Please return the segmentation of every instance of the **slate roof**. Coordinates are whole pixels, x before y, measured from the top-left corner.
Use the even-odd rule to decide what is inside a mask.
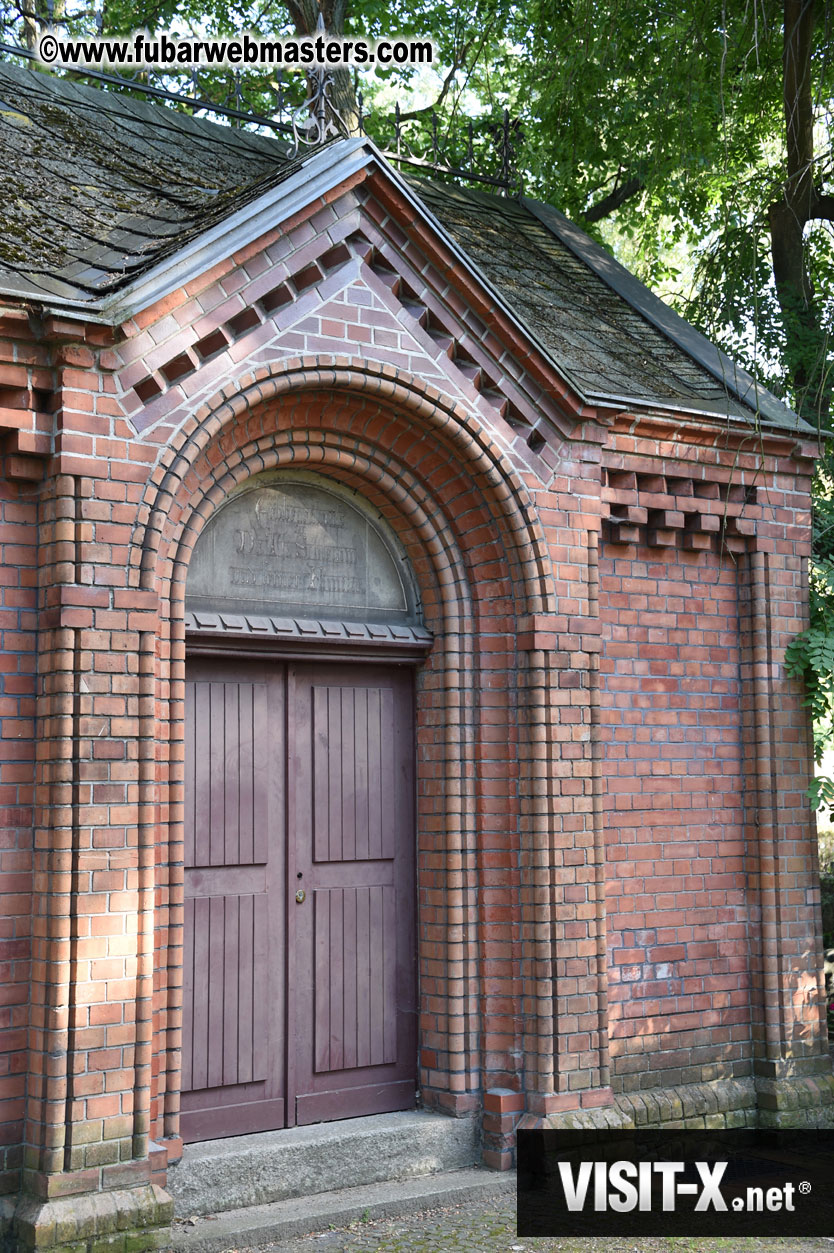
[[[472,260],[521,316],[524,323],[585,394],[607,394],[635,400],[676,400],[686,404],[704,402],[742,416],[747,410],[728,396],[727,387],[646,320],[552,232],[530,210],[518,202],[465,189],[409,178],[410,185]]]
[[[0,291],[35,299],[100,297],[115,290],[233,210],[252,185],[276,176],[276,155],[284,178],[292,172],[281,144],[272,138],[215,124],[169,109],[0,62],[0,151],[3,163],[3,196],[0,211]]]
[[[92,308],[296,172],[304,158],[289,159],[285,145],[277,139],[211,123],[164,107],[0,62],[0,147],[4,168],[4,194],[0,216],[0,295],[49,304],[50,298],[74,301]],[[787,408],[755,384],[579,230],[550,208],[408,177],[408,187],[549,358],[587,396],[664,405],[746,419],[758,408],[768,425],[810,430]]]

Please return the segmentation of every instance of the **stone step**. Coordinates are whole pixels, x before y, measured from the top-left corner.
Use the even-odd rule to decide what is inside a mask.
[[[461,1170],[477,1162],[480,1151],[477,1124],[473,1119],[457,1119],[423,1111],[407,1111],[256,1134],[186,1146],[181,1162],[168,1170],[168,1188],[174,1198],[176,1216],[184,1218],[246,1208],[341,1189]]]
[[[399,1181],[366,1185],[280,1201],[210,1217],[197,1218],[194,1224],[177,1220],[172,1246],[174,1253],[224,1253],[228,1250],[244,1250],[287,1241],[295,1237],[361,1222],[401,1216],[481,1199],[487,1205],[493,1197],[516,1191],[516,1172],[497,1173],[475,1167]]]

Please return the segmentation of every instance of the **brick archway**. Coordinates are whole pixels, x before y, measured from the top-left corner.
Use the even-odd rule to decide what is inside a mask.
[[[188,557],[201,528],[233,486],[262,469],[291,466],[326,473],[359,491],[384,514],[411,558],[421,589],[427,621],[437,638],[418,699],[419,784],[426,873],[419,890],[428,897],[445,882],[440,903],[423,910],[424,1021],[435,1018],[422,1037],[421,1082],[424,1102],[459,1114],[476,1109],[485,1084],[484,1058],[503,1084],[510,1076],[496,1045],[506,1021],[489,1038],[483,1034],[481,970],[486,956],[513,965],[510,934],[494,941],[479,925],[477,896],[486,883],[502,899],[520,937],[522,917],[529,918],[524,960],[505,980],[506,993],[520,994],[552,960],[547,925],[536,926],[531,907],[542,891],[534,848],[547,837],[547,778],[533,762],[549,705],[547,657],[517,648],[517,633],[554,603],[546,549],[527,490],[479,423],[427,395],[428,390],[368,377],[367,370],[346,389],[344,373],[317,370],[304,377],[305,388],[288,391],[286,375],[273,380],[273,396],[264,381],[203,418],[154,476],[157,487],[133,566],[141,586],[159,588],[162,628],[145,663],[147,708],[159,707],[152,694],[170,686],[172,716],[161,769],[148,770],[148,813],[170,789],[172,839],[177,840],[179,772],[177,735],[183,650],[182,597]],[[157,880],[156,936],[166,938],[167,989],[157,997],[153,1044],[147,1049],[156,1073],[155,1135],[177,1135],[177,1103],[179,882]],[[519,771],[529,783],[506,779],[502,817],[484,838],[484,775],[478,764],[485,721],[500,725],[505,746],[520,725]],[[554,1067],[551,1013],[543,1016],[547,1036],[523,1039],[521,1021],[514,1022],[518,1051],[525,1050],[526,1083],[535,1090],[552,1089]],[[499,697],[484,684],[485,640],[491,664],[500,639],[505,673]],[[486,868],[491,843],[502,843],[501,861],[515,863],[509,873]],[[443,726],[442,749],[428,739],[430,726]],[[153,823],[145,831],[149,846],[160,839]],[[430,1015],[427,1006],[445,1002],[449,1008]],[[146,744],[151,747],[155,728],[148,722]],[[440,953],[445,974],[435,973]]]

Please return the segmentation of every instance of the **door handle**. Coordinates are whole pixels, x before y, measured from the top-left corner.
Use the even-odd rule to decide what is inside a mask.
[[[295,894],[295,899],[298,904],[300,904],[304,902],[306,898],[306,894],[304,889],[298,889]]]

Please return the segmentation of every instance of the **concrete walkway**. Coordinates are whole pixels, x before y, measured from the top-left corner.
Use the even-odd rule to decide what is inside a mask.
[[[530,1239],[516,1236],[515,1196],[506,1192],[490,1199],[484,1198],[451,1207],[433,1209],[397,1218],[355,1222],[349,1226],[258,1245],[229,1244],[223,1253],[253,1253],[254,1247],[279,1253],[832,1253],[833,1239],[753,1239],[629,1238],[626,1231],[622,1237],[587,1239],[554,1238]]]

